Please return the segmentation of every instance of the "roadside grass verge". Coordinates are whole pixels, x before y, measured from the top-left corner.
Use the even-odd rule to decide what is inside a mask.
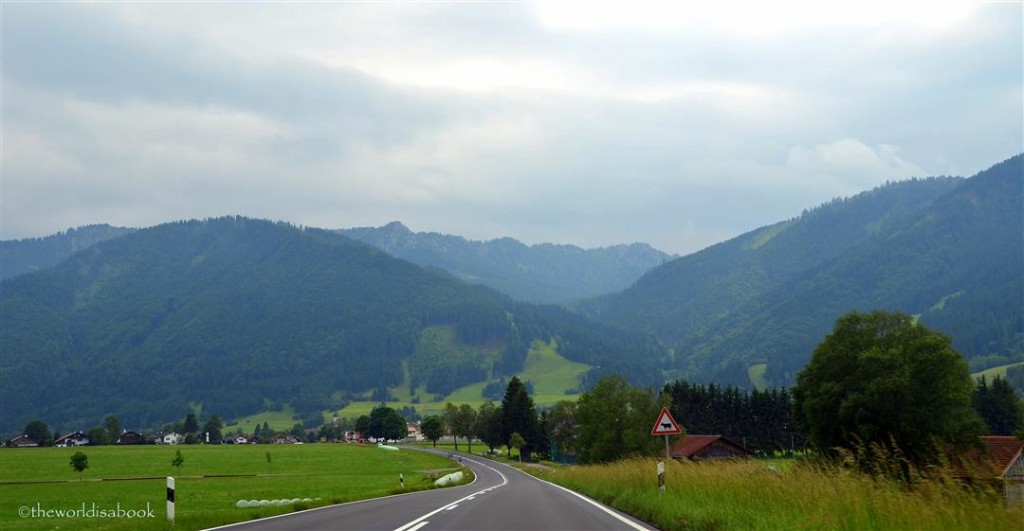
[[[309,444],[305,445],[228,445],[97,447],[67,448],[0,449],[0,529],[39,529],[186,530],[199,529],[320,506],[433,488],[433,479],[459,467],[442,456],[408,450],[386,451],[370,446],[346,444]],[[94,503],[97,509],[151,512],[155,517],[71,517],[19,515],[24,507],[46,510],[91,509]],[[278,507],[236,508],[238,500],[307,499],[312,501]],[[166,520],[166,476],[176,477],[176,521],[173,527]],[[69,458],[77,450],[89,457],[89,466],[80,481],[69,465]],[[170,464],[176,450],[181,450],[184,460],[180,473]],[[399,474],[404,474],[405,488],[399,488]],[[268,465],[266,453],[272,454]]]
[[[1021,529],[1024,513],[1006,509],[998,492],[986,486],[967,487],[957,482],[925,481],[909,489],[896,482],[876,479],[843,469],[823,470],[802,463],[777,471],[758,461],[695,463],[670,461],[666,463],[667,494],[658,495],[655,459],[633,459],[605,465],[578,466],[555,469],[529,469],[533,474],[582,493],[665,530],[797,529],[818,530],[906,529],[948,531],[953,529],[990,530]]]

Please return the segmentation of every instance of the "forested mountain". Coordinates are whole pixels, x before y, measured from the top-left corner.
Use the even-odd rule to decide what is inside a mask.
[[[441,357],[418,376],[425,381],[441,376],[463,386],[463,378],[494,377],[520,370],[532,339],[554,337],[568,345],[562,355],[591,365],[624,364],[637,383],[660,384],[656,370],[632,370],[627,361],[657,356],[654,345],[647,352],[634,335],[582,319],[562,309],[526,306],[485,288],[471,286],[441,271],[423,268],[333,232],[236,217],[172,223],[144,229],[93,245],[51,268],[5,280],[0,286],[0,363],[0,387],[4,390],[0,431],[16,429],[32,418],[44,418],[53,426],[71,428],[95,424],[105,414],[116,413],[124,425],[150,426],[179,416],[189,403],[202,403],[205,409],[232,418],[287,402],[301,412],[341,407],[352,393],[397,385],[403,381],[403,363],[416,354],[424,329],[448,329],[470,355],[453,361]]]
[[[649,330],[673,347],[672,371],[687,378],[749,386],[748,367],[766,362],[768,383],[788,385],[839,316],[851,310],[897,310],[919,315],[925,323],[954,337],[954,346],[978,366],[1024,359],[1024,255],[1023,156],[1016,156],[969,179],[936,178],[895,183],[805,212],[798,218],[760,229],[657,268],[622,293],[589,302],[582,309],[608,322]]]
[[[130,233],[136,229],[116,227],[104,225],[91,225],[68,229],[67,231],[40,238],[0,241],[0,280],[51,267],[64,260],[74,253],[100,242]]]
[[[488,286],[503,292],[518,300],[530,302],[560,304],[614,292],[626,288],[647,271],[669,260],[671,256],[642,243],[594,249],[584,249],[571,245],[542,244],[529,246],[511,238],[503,238],[485,242],[468,240],[461,237],[435,233],[413,232],[399,222],[393,222],[381,227],[344,229],[339,231],[352,238],[371,244],[397,257],[425,266],[438,267],[468,282]]]

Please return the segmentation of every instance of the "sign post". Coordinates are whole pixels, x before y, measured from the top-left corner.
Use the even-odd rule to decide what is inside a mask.
[[[672,459],[669,441],[669,435],[682,434],[682,429],[672,416],[667,407],[663,407],[651,432],[652,436],[664,436],[666,452],[666,459]],[[665,494],[665,466],[663,462],[657,462],[658,484],[659,494]]]
[[[672,416],[667,407],[663,408],[651,432],[652,436],[664,436],[666,448],[666,458],[671,460],[671,455],[669,443],[669,435],[676,435],[682,433],[682,429]]]

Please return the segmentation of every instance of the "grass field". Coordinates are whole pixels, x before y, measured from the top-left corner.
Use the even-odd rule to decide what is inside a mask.
[[[764,377],[767,367],[767,363],[758,363],[748,367],[748,377],[754,388],[760,391],[768,388],[768,384]]]
[[[265,445],[153,446],[13,449],[0,448],[0,529],[172,529],[166,519],[166,476],[176,476],[176,530],[197,529],[288,512],[293,507],[236,508],[238,500],[312,499],[311,503],[298,505],[300,509],[429,488],[441,469],[454,469],[454,463],[439,456],[415,451],[384,451],[370,445],[314,445]],[[119,503],[122,511],[150,509],[156,517],[130,518],[126,516],[108,518],[60,517],[53,513],[45,517],[19,517],[19,510],[77,510],[83,507],[114,511]],[[69,458],[76,450],[87,454],[90,464],[80,481],[69,465]],[[180,450],[185,460],[180,473],[170,465],[176,450]],[[399,473],[404,474],[406,490],[399,489]],[[272,456],[269,465],[266,458],[267,451]]]
[[[1012,367],[1020,366],[1024,366],[1024,362],[1018,362],[1016,363],[995,367],[994,367],[972,374],[972,377],[976,379],[985,376],[987,381],[990,382],[997,376],[1005,379],[1007,375],[1007,370]]]
[[[809,466],[771,467],[759,461],[694,463],[666,462],[666,495],[658,495],[655,460],[631,460],[600,466],[570,467],[531,472],[597,499],[665,530],[729,530],[738,529],[821,530],[998,530],[1021,529],[1024,513],[1005,509],[1001,497],[994,491],[972,490],[958,483],[925,482],[910,489],[886,480],[877,480],[844,470],[823,471]]]
[[[300,420],[294,419],[294,412],[290,406],[284,406],[281,411],[273,411],[263,412],[252,415],[231,420],[225,427],[223,433],[234,433],[240,426],[245,434],[252,434],[257,425],[262,426],[265,421],[274,431],[287,431]]]
[[[592,367],[588,365],[571,361],[558,354],[555,345],[535,341],[528,353],[523,372],[517,375],[522,380],[531,380],[534,385],[534,403],[539,406],[552,405],[561,400],[577,400],[578,394],[565,394],[566,390],[578,388],[581,377]],[[486,382],[481,382],[457,389],[442,402],[422,401],[418,404],[411,403],[407,384],[390,389],[396,400],[387,402],[388,406],[398,409],[404,406],[414,406],[420,415],[440,414],[446,402],[451,402],[457,405],[465,403],[477,408],[485,401],[482,392]],[[354,418],[367,414],[380,403],[370,402],[352,402],[338,414],[343,417]],[[424,391],[417,393],[421,400],[432,396]],[[261,415],[253,415],[251,419],[259,419]]]

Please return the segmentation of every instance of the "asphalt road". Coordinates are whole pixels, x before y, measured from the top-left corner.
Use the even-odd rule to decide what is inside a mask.
[[[482,458],[462,455],[463,461],[476,475],[476,480],[468,485],[343,504],[215,528],[234,531],[279,530],[439,531],[444,530],[487,531],[540,530],[571,531],[610,530],[648,530],[653,528],[577,493],[538,479],[514,468]]]

